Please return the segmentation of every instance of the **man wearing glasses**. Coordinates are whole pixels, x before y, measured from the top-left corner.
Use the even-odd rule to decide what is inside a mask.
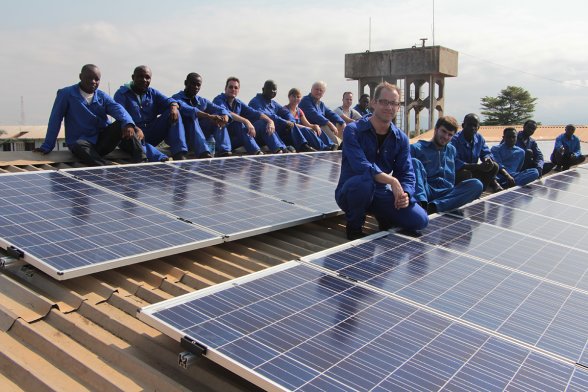
[[[348,125],[343,133],[343,145],[341,173],[335,193],[336,202],[345,213],[347,223],[346,228],[347,239],[352,240],[365,236],[362,229],[367,213],[372,213],[378,221],[380,230],[387,230],[395,225],[410,231],[417,231],[426,227],[428,223],[427,212],[414,200],[415,184],[415,176],[411,160],[408,137],[393,123],[400,106],[400,90],[394,85],[384,82],[376,87],[372,104],[374,110],[371,117],[361,119]]]

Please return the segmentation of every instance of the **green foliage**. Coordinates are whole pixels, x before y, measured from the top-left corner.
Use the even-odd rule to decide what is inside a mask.
[[[537,98],[532,97],[528,91],[521,87],[513,86],[508,86],[496,97],[491,97],[487,96],[481,99],[482,110],[481,113],[486,118],[480,123],[483,125],[509,125],[522,124],[527,120],[532,118],[535,109],[535,105]]]

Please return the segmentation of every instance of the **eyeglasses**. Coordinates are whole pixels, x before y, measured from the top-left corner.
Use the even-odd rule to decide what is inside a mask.
[[[384,99],[378,99],[377,101],[380,105],[384,106],[399,107],[400,105],[400,103],[399,102],[391,101]]]

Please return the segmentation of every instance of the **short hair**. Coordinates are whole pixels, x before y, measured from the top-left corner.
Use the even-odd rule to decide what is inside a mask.
[[[508,127],[503,130],[503,136],[504,136],[508,135],[506,134],[511,132],[515,134],[516,134],[516,129],[513,127]]]
[[[401,94],[399,89],[396,85],[386,82],[382,82],[376,86],[374,94],[374,98],[376,101],[380,97],[382,90],[386,89],[390,91],[394,91],[398,94],[399,98]]]
[[[79,72],[84,73],[85,71],[89,71],[94,69],[98,69],[98,66],[97,66],[93,64],[85,64],[81,69],[81,71]]]
[[[302,95],[301,92],[298,88],[291,88],[288,93],[288,97],[292,96],[293,95]]]
[[[566,124],[565,130],[569,129],[575,131],[576,129],[576,127],[572,124],[568,124],[567,126]]]
[[[145,65],[140,65],[134,68],[133,74],[135,74],[140,70],[148,71],[151,72],[151,68]]]
[[[346,91],[345,93],[344,91],[342,98],[346,98],[344,97],[348,94],[354,94],[350,91]]]
[[[523,125],[523,128],[527,126],[527,125],[531,125],[535,126],[536,129],[537,125],[537,124],[535,120],[529,119],[528,121],[527,119]]]
[[[225,86],[225,90],[228,86],[229,82],[234,81],[236,81],[240,86],[240,81],[237,77],[231,76],[227,78]]]
[[[363,94],[362,93],[359,99],[360,100],[364,98],[366,98],[370,99],[370,95],[366,93]]]
[[[450,116],[441,116],[443,117],[439,117],[435,125],[435,129],[437,129],[443,126],[444,127],[449,131],[454,133],[457,132],[459,125],[457,121],[454,117]]]
[[[469,120],[475,120],[479,122],[479,116],[477,114],[473,113],[469,113],[464,116],[463,123],[465,123]]]
[[[326,90],[327,86],[326,82],[322,81],[317,81],[313,83],[312,88],[319,86]]]
[[[193,72],[189,73],[186,77],[186,81],[187,80],[194,78],[200,78],[202,79],[201,75],[195,72]]]

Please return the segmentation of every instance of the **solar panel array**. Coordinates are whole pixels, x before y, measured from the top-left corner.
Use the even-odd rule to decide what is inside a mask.
[[[310,256],[224,284],[144,308],[138,317],[178,340],[194,340],[206,348],[206,356],[268,390],[540,390],[588,390],[588,250],[581,245],[586,223],[580,219],[570,220],[570,210],[575,218],[586,212],[586,203],[576,203],[588,181],[588,170],[580,168],[552,176],[549,180],[504,192],[451,213],[436,216],[418,238],[398,233],[382,233]],[[575,229],[581,233],[571,237],[564,227]]]
[[[193,161],[62,170],[55,172],[4,174],[0,176],[0,246],[57,279],[66,279],[228,241],[303,223],[340,213],[333,196],[336,183],[320,177],[325,170],[335,173],[340,171],[340,152],[326,152],[334,161],[319,160],[301,154],[293,156],[286,161],[295,168],[306,164],[308,174],[274,165],[266,159],[232,158]],[[321,168],[317,171],[307,166],[314,162]]]

